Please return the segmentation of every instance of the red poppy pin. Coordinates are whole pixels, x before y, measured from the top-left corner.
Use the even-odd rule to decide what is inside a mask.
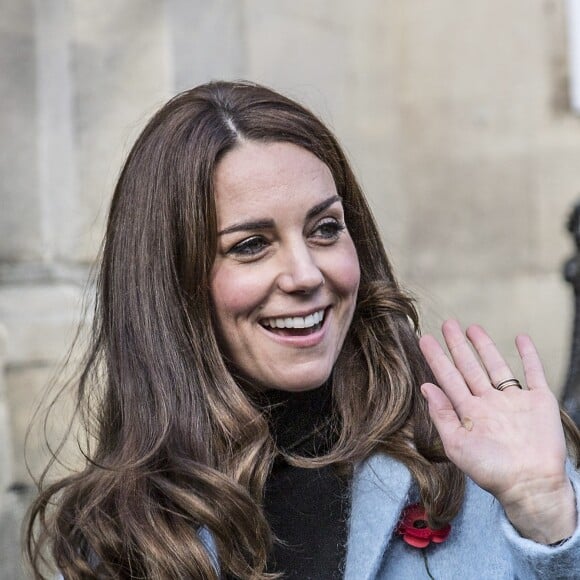
[[[431,543],[443,543],[448,537],[452,526],[449,524],[440,529],[435,530],[430,528],[428,524],[426,512],[423,506],[419,504],[413,504],[405,508],[402,513],[401,519],[396,530],[398,534],[402,535],[405,542],[411,546],[418,548],[425,548]]]

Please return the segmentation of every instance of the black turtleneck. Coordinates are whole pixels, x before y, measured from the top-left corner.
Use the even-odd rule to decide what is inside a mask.
[[[346,548],[349,501],[349,479],[338,475],[332,466],[312,469],[290,466],[281,454],[276,460],[265,487],[264,510],[276,540],[268,565],[268,572],[282,572],[285,578],[307,580],[337,579],[342,577]],[[279,448],[284,452],[308,457],[319,456],[327,452],[333,443],[332,428],[330,422],[332,403],[330,385],[325,385],[317,389],[296,393],[273,391],[266,393],[266,407],[268,408],[272,433]]]

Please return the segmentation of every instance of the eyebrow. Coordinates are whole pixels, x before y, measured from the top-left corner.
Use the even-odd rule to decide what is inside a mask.
[[[271,229],[275,226],[274,220],[270,219],[258,219],[254,220],[250,220],[234,224],[218,232],[218,236],[232,233],[240,231],[245,231]],[[342,198],[338,195],[334,195],[312,207],[306,214],[306,220],[309,220],[316,216],[338,201],[342,201]]]

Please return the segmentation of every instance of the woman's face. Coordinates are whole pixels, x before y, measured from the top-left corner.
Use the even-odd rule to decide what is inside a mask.
[[[343,208],[328,167],[307,150],[288,143],[261,143],[248,141],[228,152],[216,167],[215,190],[218,225],[218,248],[211,281],[211,291],[222,348],[243,376],[262,388],[298,391],[319,387],[329,376],[342,346],[354,312],[360,276],[359,263],[353,242],[345,226]]]

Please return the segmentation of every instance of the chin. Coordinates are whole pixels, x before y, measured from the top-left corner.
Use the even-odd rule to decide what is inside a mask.
[[[272,382],[269,388],[291,392],[299,392],[313,390],[318,388],[324,384],[328,379],[330,375],[330,371],[329,373],[323,373],[314,378],[311,374],[302,380],[293,380],[290,382]]]
[[[302,385],[277,385],[273,387],[273,389],[282,391],[291,392],[304,392],[314,390],[320,387],[324,384],[324,380],[322,383],[310,384],[306,385],[300,384]]]

